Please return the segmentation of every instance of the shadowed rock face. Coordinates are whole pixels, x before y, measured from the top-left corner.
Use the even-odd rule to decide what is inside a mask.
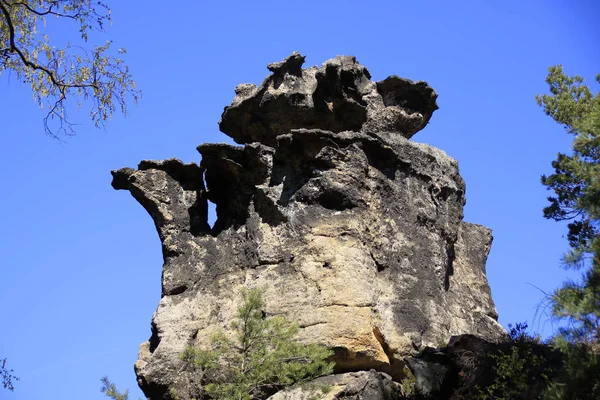
[[[202,156],[201,164],[184,164],[177,160],[143,161],[137,170],[126,168],[113,172],[113,188],[129,190],[153,218],[163,247],[162,297],[152,321],[152,337],[141,346],[136,372],[143,391],[151,399],[170,399],[169,388],[175,389],[182,400],[199,396],[197,377],[182,373],[179,355],[187,345],[207,346],[214,331],[229,328],[243,287],[266,286],[267,315],[284,315],[301,324],[301,340],[320,343],[335,351],[336,373],[374,369],[398,381],[404,378],[406,359],[424,345],[436,346],[454,335],[473,333],[494,341],[503,336],[485,276],[485,261],[491,245],[490,229],[462,222],[465,187],[456,162],[438,149],[406,139],[426,124],[435,107],[435,93],[425,83],[390,77],[376,84],[370,81],[368,72],[351,57],[338,57],[327,62],[319,69],[301,69],[303,57],[296,53],[282,62],[268,65],[272,73],[259,88],[239,87],[233,103],[224,113],[220,129],[247,145],[204,144],[197,147]],[[216,204],[217,220],[212,228],[208,224],[208,200]],[[322,113],[314,99],[335,104]],[[303,94],[296,103],[289,101],[293,93]]]
[[[319,68],[315,67],[303,69],[304,56],[295,53],[281,62],[270,64],[267,68],[272,72],[259,87],[251,84],[241,84],[235,89],[236,96],[231,105],[225,108],[219,128],[239,144],[258,142],[271,146],[275,145],[277,136],[299,128],[317,128],[334,132],[351,131],[394,133],[409,138],[425,126],[437,108],[435,91],[424,82],[414,82],[410,80],[392,76],[380,82],[372,82],[370,72],[357,62],[355,57],[339,56],[327,61]]]
[[[371,370],[326,376],[318,378],[311,382],[311,385],[306,387],[298,387],[278,392],[274,395],[268,398],[268,400],[308,400],[321,397],[322,391],[327,393],[325,398],[335,400],[402,400],[407,398],[400,384],[393,381],[389,375]]]

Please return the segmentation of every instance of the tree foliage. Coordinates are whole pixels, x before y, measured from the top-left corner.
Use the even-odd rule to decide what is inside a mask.
[[[298,324],[288,322],[282,317],[264,317],[265,303],[263,299],[263,290],[253,289],[242,292],[243,300],[231,325],[234,335],[233,339],[221,331],[212,338],[212,349],[202,350],[192,347],[187,348],[181,357],[186,364],[199,372],[204,392],[213,399],[234,400],[244,400],[259,399],[267,393],[332,372],[333,364],[327,361],[332,352],[319,345],[301,343],[294,339],[299,329]]]
[[[18,80],[30,85],[34,100],[43,108],[48,110],[43,122],[46,133],[52,136],[74,133],[73,126],[67,117],[66,104],[68,99],[74,98],[81,107],[86,100],[91,100],[90,117],[97,127],[102,126],[117,110],[126,113],[129,100],[137,101],[140,96],[127,66],[119,56],[126,52],[123,48],[113,53],[111,40],[91,48],[87,44],[91,31],[102,31],[111,20],[111,11],[102,1],[94,0],[0,0],[0,75],[7,72],[14,74]],[[79,43],[68,43],[63,46],[56,46],[47,33],[48,26],[54,19],[73,24],[80,38]]]
[[[102,384],[101,391],[103,393],[108,397],[114,400],[128,400],[129,396],[129,392],[127,389],[123,392],[118,391],[115,384],[113,383],[105,376],[101,380]]]
[[[549,85],[550,94],[536,96],[538,104],[543,107],[545,112],[574,136],[571,154],[559,153],[556,160],[551,163],[555,173],[542,177],[542,183],[555,194],[547,199],[551,202],[544,210],[544,217],[558,221],[568,221],[568,239],[571,250],[564,258],[564,266],[584,271],[581,280],[567,282],[553,293],[551,299],[553,315],[560,320],[566,320],[568,324],[561,328],[554,343],[563,350],[566,358],[563,377],[551,385],[552,397],[557,399],[576,398],[600,398],[600,279],[600,93],[595,94],[585,85],[582,76],[566,76],[561,66],[550,67],[546,81]],[[595,78],[600,84],[600,74]]]
[[[12,391],[14,390],[14,381],[18,381],[20,379],[13,375],[14,371],[15,370],[6,368],[7,358],[0,360],[0,376],[2,379],[3,388]]]
[[[562,366],[562,360],[558,351],[554,350],[542,341],[539,336],[532,336],[527,331],[527,323],[518,323],[514,326],[509,324],[510,341],[500,344],[496,350],[489,355],[490,365],[490,379],[488,384],[478,388],[478,392],[474,397],[479,400],[524,400],[540,398],[544,398],[548,385],[558,374]]]

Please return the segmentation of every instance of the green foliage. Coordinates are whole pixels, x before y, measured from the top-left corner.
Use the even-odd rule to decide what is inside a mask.
[[[557,158],[552,164],[555,170],[554,174],[542,177],[542,183],[555,192],[556,196],[549,198],[550,205],[544,209],[544,217],[556,220],[570,220],[568,238],[572,251],[565,256],[565,266],[584,270],[582,282],[569,282],[553,294],[553,311],[555,316],[569,319],[570,325],[560,333],[568,342],[584,344],[590,346],[598,344],[600,337],[600,143],[600,93],[594,95],[579,76],[569,77],[564,74],[560,66],[552,67],[546,80],[550,86],[551,95],[538,96],[537,100],[547,114],[559,123],[563,124],[568,131],[575,136],[572,155],[559,154]],[[596,78],[600,84],[600,74]]]
[[[0,360],[0,376],[2,379],[3,388],[12,391],[14,390],[14,386],[13,381],[17,381],[20,379],[12,374],[15,370],[6,368],[7,358]]]
[[[542,183],[555,192],[555,196],[547,198],[551,204],[544,209],[544,217],[558,221],[569,220],[569,242],[574,251],[567,259],[567,266],[581,267],[580,258],[591,248],[593,239],[598,236],[598,220],[600,213],[598,196],[600,192],[600,183],[597,179],[600,175],[600,98],[598,94],[594,96],[579,76],[569,77],[564,74],[560,65],[551,68],[546,80],[550,87],[551,95],[538,95],[536,99],[539,105],[543,106],[545,112],[557,122],[565,126],[568,132],[574,135],[573,155],[559,153],[556,160],[551,163],[556,172],[549,176],[542,176]],[[597,79],[600,83],[600,74]]]
[[[247,400],[260,398],[266,394],[300,382],[304,382],[332,372],[334,365],[327,360],[333,353],[322,346],[300,343],[294,339],[299,329],[298,324],[288,322],[282,317],[264,317],[265,303],[263,299],[263,290],[259,289],[242,291],[243,300],[237,311],[236,319],[230,324],[235,334],[232,338],[221,332],[212,337],[212,350],[202,350],[192,347],[187,348],[181,356],[187,366],[194,368],[200,375],[205,393],[214,399],[233,400]]]
[[[548,198],[550,205],[544,208],[544,217],[558,221],[568,221],[568,238],[571,250],[564,258],[564,266],[583,270],[581,281],[568,281],[551,295],[553,317],[566,321],[567,325],[561,328],[552,343],[564,353],[564,363],[560,377],[549,385],[548,399],[575,399],[600,398],[600,363],[598,359],[600,352],[600,93],[595,94],[585,85],[582,76],[566,76],[559,65],[550,68],[546,81],[549,85],[550,94],[537,96],[537,101],[547,114],[574,136],[571,155],[559,153],[552,165],[555,171],[551,176],[542,176],[542,183],[556,195]],[[600,74],[595,78],[600,84]]]
[[[403,395],[409,398],[417,395],[416,388],[416,379],[414,375],[410,369],[405,365],[403,368],[404,377],[401,382],[401,386]]]
[[[65,103],[71,97],[76,98],[80,107],[85,100],[90,99],[92,104],[90,117],[96,126],[101,126],[118,110],[126,114],[128,100],[137,101],[140,96],[127,66],[120,57],[126,50],[120,49],[114,53],[111,49],[112,41],[90,48],[86,48],[90,31],[95,30],[102,31],[105,25],[110,22],[110,10],[102,1],[94,0],[0,0],[0,75],[5,72],[12,72],[18,80],[30,85],[34,99],[40,107],[49,109],[44,120],[45,132],[52,136],[73,133],[72,125],[67,118]],[[57,20],[74,23],[81,40],[78,44],[69,43],[61,47],[56,47],[44,30],[47,30],[47,22]],[[49,120],[56,120],[57,126],[50,127]]]
[[[524,400],[538,398],[545,389],[550,381],[555,375],[560,362],[554,355],[549,347],[542,344],[540,338],[531,336],[526,332],[527,324],[517,323],[515,327],[509,324],[511,341],[506,345],[499,347],[498,351],[489,356],[492,363],[492,378],[489,385],[479,389],[476,399],[485,400]]]
[[[564,337],[560,336],[555,339],[555,343],[561,350],[563,357],[562,367],[558,376],[550,382],[544,397],[544,399],[551,400],[575,399],[580,400],[596,400],[600,398],[600,360],[597,352],[592,351],[586,346],[579,344],[568,343]]]
[[[124,392],[119,392],[116,387],[115,384],[109,381],[108,377],[103,377],[101,380],[102,384],[101,391],[103,393],[108,397],[114,400],[128,400],[129,390],[125,390]]]
[[[545,112],[574,136],[572,151],[568,154],[559,153],[556,160],[551,163],[555,173],[541,178],[542,184],[555,193],[549,199],[549,205],[543,209],[545,218],[557,221],[568,221],[568,239],[571,250],[564,258],[565,267],[583,270],[582,280],[566,282],[550,296],[553,317],[566,323],[549,343],[543,343],[525,332],[526,324],[517,324],[510,332],[511,340],[508,344],[499,346],[497,351],[489,356],[491,363],[491,379],[478,389],[478,399],[527,399],[538,398],[550,400],[578,399],[600,399],[600,149],[600,93],[594,95],[581,76],[565,76],[561,66],[550,67],[547,81],[551,94],[539,95],[535,99]],[[596,79],[600,84],[600,75]]]

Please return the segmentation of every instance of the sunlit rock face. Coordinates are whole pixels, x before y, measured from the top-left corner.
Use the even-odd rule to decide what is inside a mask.
[[[294,129],[321,129],[337,133],[347,131],[371,133],[386,132],[409,138],[425,126],[437,108],[435,91],[424,82],[416,82],[395,76],[391,76],[381,82],[372,82],[369,71],[350,56],[339,56],[326,61],[320,68],[315,67],[302,69],[305,57],[294,53],[282,62],[269,64],[268,69],[272,72],[259,87],[251,84],[242,84],[235,88],[236,95],[231,105],[226,107],[219,125],[221,130],[240,144],[257,142],[276,147],[277,137]]]
[[[244,146],[204,143],[197,148],[203,158],[200,164],[185,164],[176,159],[142,162],[137,169],[124,168],[113,172],[113,188],[128,190],[153,218],[163,249],[162,298],[152,320],[152,338],[142,345],[135,369],[142,389],[149,399],[170,399],[173,388],[181,400],[199,396],[198,378],[183,371],[179,355],[187,345],[207,346],[214,331],[228,329],[244,287],[266,287],[267,315],[283,315],[301,324],[300,340],[320,343],[334,350],[337,373],[375,369],[400,382],[405,377],[406,358],[424,346],[447,343],[451,336],[470,333],[493,341],[503,336],[485,274],[485,264],[492,238],[489,229],[462,221],[466,190],[456,161],[434,147],[407,140],[426,125],[436,107],[436,93],[426,84],[393,76],[379,82],[371,82],[369,72],[352,57],[335,57],[318,68],[301,69],[304,57],[294,52],[288,59],[267,66],[272,73],[260,86],[238,85],[233,103],[225,109],[220,125],[222,131]],[[217,219],[212,228],[208,222],[208,201],[216,204]]]

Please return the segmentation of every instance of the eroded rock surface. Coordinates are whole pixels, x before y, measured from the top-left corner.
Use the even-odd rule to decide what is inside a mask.
[[[305,385],[278,392],[267,400],[312,400],[316,398],[324,400],[401,400],[408,399],[400,384],[394,381],[387,374],[372,370],[334,375],[318,378],[313,381],[308,385]]]
[[[258,88],[243,86],[223,116],[220,128],[245,146],[206,143],[197,147],[202,156],[201,164],[185,164],[176,160],[142,162],[137,170],[127,168],[113,171],[113,188],[129,190],[154,219],[163,248],[162,298],[152,320],[152,338],[142,346],[135,370],[141,387],[150,399],[169,399],[169,389],[175,389],[182,400],[198,396],[198,383],[181,373],[180,354],[187,345],[207,346],[213,331],[229,328],[243,287],[266,286],[267,315],[283,315],[300,323],[302,341],[322,343],[335,351],[336,373],[375,369],[399,381],[405,376],[406,357],[415,354],[419,348],[447,342],[452,335],[474,333],[491,340],[503,336],[485,276],[485,262],[492,241],[489,229],[462,221],[466,190],[455,160],[436,148],[406,139],[426,124],[435,107],[435,92],[425,84],[392,77],[376,84],[370,81],[368,72],[351,57],[339,57],[326,62],[320,69],[300,69],[304,58],[296,53],[282,62],[268,65],[273,74]],[[212,228],[208,222],[208,201],[216,203],[217,220]],[[321,110],[314,99],[332,99],[333,105]],[[303,94],[292,101],[293,93]]]
[[[281,62],[269,64],[268,69],[272,72],[258,88],[252,84],[242,84],[235,88],[236,97],[231,105],[226,107],[219,125],[221,130],[240,144],[258,142],[274,146],[277,136],[288,133],[291,129],[310,128],[328,130],[333,132],[352,131],[393,133],[409,138],[425,126],[437,108],[435,91],[424,82],[416,82],[396,76],[391,76],[381,82],[372,82],[369,71],[350,56],[339,56],[324,62],[320,68],[314,67],[303,69],[304,56],[295,53]]]

